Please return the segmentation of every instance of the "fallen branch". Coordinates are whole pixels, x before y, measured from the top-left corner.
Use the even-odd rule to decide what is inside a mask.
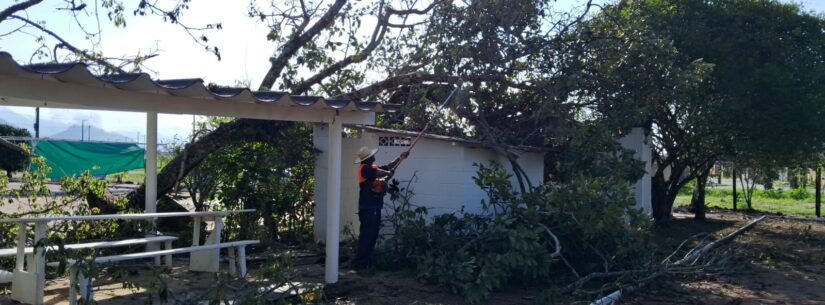
[[[540,223],[539,224],[553,240],[554,241],[555,249],[554,253],[551,254],[550,257],[554,257],[562,255],[561,254],[561,245],[559,240],[557,236],[546,226]]]
[[[678,261],[672,264],[665,264],[661,270],[655,272],[641,281],[636,285],[617,290],[610,294],[591,303],[591,305],[611,305],[618,301],[622,295],[639,288],[651,280],[668,273],[671,268],[694,264],[701,257],[730,242],[743,233],[749,230],[754,226],[768,217],[767,215],[758,218],[720,239],[705,245],[697,251],[691,251]],[[690,238],[695,237],[695,235]]]
[[[790,216],[768,216],[769,218],[779,220],[787,220],[803,222],[811,222],[816,223],[825,224],[825,218],[809,218]]]
[[[706,245],[698,251],[689,254],[680,260],[674,263],[673,265],[682,265],[688,262],[693,262],[701,256],[706,254],[722,245],[723,245],[731,241],[741,234],[748,230],[758,223],[764,220],[768,216],[762,216],[742,227],[738,229],[732,233],[716,241],[710,243]]]
[[[595,302],[591,303],[591,305],[608,305],[612,304],[617,301],[621,298],[622,294],[621,290],[618,290],[601,299],[595,301]]]

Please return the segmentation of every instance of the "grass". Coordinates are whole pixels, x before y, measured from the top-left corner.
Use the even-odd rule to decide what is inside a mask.
[[[145,179],[145,169],[136,169],[125,172],[114,174],[107,175],[106,180],[110,182],[114,182],[117,181],[117,175],[123,175],[122,180],[125,184],[126,183],[130,182],[134,184],[142,184]],[[158,170],[162,169],[162,168],[172,160],[173,156],[169,154],[159,154],[158,157]]]
[[[806,217],[815,217],[815,208],[813,192],[809,192],[808,196],[801,199],[790,198],[788,190],[781,195],[766,193],[760,190],[756,190],[752,200],[752,208],[758,211],[772,213],[780,213],[784,215],[788,215]],[[727,209],[732,209],[732,191],[728,189],[712,188],[707,190],[706,197],[706,202],[707,206]],[[675,206],[689,205],[692,196],[684,193],[676,197]],[[747,207],[743,193],[739,193],[737,209],[746,209]]]
[[[137,184],[143,184],[145,177],[145,169],[136,169],[122,173],[119,173],[123,175],[122,181],[125,183],[130,182]],[[113,175],[108,175],[106,180],[112,182],[117,180],[116,176],[117,174],[111,174]]]

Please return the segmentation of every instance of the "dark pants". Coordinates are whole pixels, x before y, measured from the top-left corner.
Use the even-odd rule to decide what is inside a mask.
[[[375,246],[378,236],[381,219],[381,209],[359,209],[359,216],[360,226],[356,257],[352,264],[355,269],[364,269],[369,265]]]

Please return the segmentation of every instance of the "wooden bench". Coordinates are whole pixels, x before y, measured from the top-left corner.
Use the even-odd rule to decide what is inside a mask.
[[[229,271],[233,274],[238,272],[242,278],[247,274],[245,247],[249,245],[258,244],[258,240],[243,240],[237,241],[182,248],[161,250],[157,251],[108,256],[98,257],[94,258],[94,263],[101,264],[165,256],[167,265],[171,266],[172,261],[170,256],[177,254],[191,253],[225,248],[229,249]],[[86,276],[79,267],[78,262],[74,260],[68,260],[70,268],[69,301],[71,305],[77,304],[78,296],[82,299],[91,301],[93,298],[91,278]],[[56,262],[47,264],[54,267],[60,264]],[[238,253],[237,260],[234,253]]]
[[[172,236],[155,236],[149,237],[112,241],[105,241],[63,245],[65,249],[70,250],[93,249],[97,249],[117,247],[138,245],[157,244],[164,243],[166,249],[172,249],[172,242],[178,239],[178,237]],[[13,272],[0,271],[0,283],[9,283],[13,281]],[[0,257],[8,257],[15,256],[19,253],[17,248],[10,248],[8,249],[0,249]],[[34,252],[34,247],[25,247],[24,253],[29,264],[33,264],[34,260],[32,256]],[[59,251],[58,246],[52,245],[46,248],[46,252],[53,251]],[[169,256],[167,259],[171,259]]]
[[[214,227],[207,237],[204,245],[209,246],[221,244],[221,234],[223,227],[223,218],[229,215],[241,213],[253,212],[256,210],[247,210],[191,212],[149,213],[98,215],[61,215],[0,219],[0,223],[16,223],[18,227],[17,247],[15,252],[16,258],[15,268],[12,275],[12,299],[22,303],[39,305],[44,303],[45,275],[46,264],[45,259],[46,247],[38,242],[47,237],[47,230],[49,222],[64,221],[132,220],[144,220],[153,221],[159,218],[172,217],[192,217],[194,221],[193,226],[193,246],[200,246],[200,232],[201,224],[206,221],[214,221]],[[213,248],[203,248],[197,251],[190,251],[190,270],[208,272],[218,272],[220,258],[218,250],[229,246]],[[171,264],[171,254],[162,254],[171,249],[159,251],[159,242],[148,242],[145,253],[152,253],[147,257],[154,257],[156,266],[161,264],[161,256],[167,256],[167,263]],[[34,227],[34,247],[26,247],[30,225]],[[99,243],[99,247],[119,243],[117,241]],[[155,238],[156,232],[147,232],[147,238]],[[139,239],[120,242],[137,242]],[[31,249],[30,254],[26,254],[27,248]]]
[[[153,236],[151,237],[147,237],[123,240],[111,241],[103,241],[64,245],[64,249],[70,250],[91,249],[98,249],[116,247],[138,245],[143,245],[153,243],[165,243],[166,245],[171,247],[171,243],[179,238],[178,237],[172,236]],[[0,257],[16,256],[18,252],[18,248],[10,248],[8,249],[0,249]],[[27,247],[23,249],[26,255],[30,255],[34,253],[34,247]],[[52,245],[46,248],[46,251],[57,251],[59,246]]]

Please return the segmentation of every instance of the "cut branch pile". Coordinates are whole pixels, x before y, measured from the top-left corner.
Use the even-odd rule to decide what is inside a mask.
[[[680,251],[686,243],[702,235],[702,234],[692,236],[686,240],[667,258],[654,268],[613,272],[593,273],[582,278],[566,287],[564,291],[571,292],[580,287],[589,280],[596,278],[617,277],[638,274],[648,274],[637,281],[635,285],[625,286],[612,292],[606,296],[591,303],[591,305],[608,305],[613,304],[619,300],[622,295],[640,288],[654,279],[666,274],[672,274],[683,273],[689,271],[698,271],[705,270],[713,266],[714,263],[719,262],[716,259],[707,257],[715,250],[733,241],[736,237],[749,230],[757,224],[769,216],[761,216],[742,227],[718,240],[708,243],[701,243],[686,253],[682,258],[675,262],[671,262],[670,258]],[[609,289],[601,289],[599,292],[603,293],[609,291]],[[604,288],[611,288],[618,285],[614,284]]]

